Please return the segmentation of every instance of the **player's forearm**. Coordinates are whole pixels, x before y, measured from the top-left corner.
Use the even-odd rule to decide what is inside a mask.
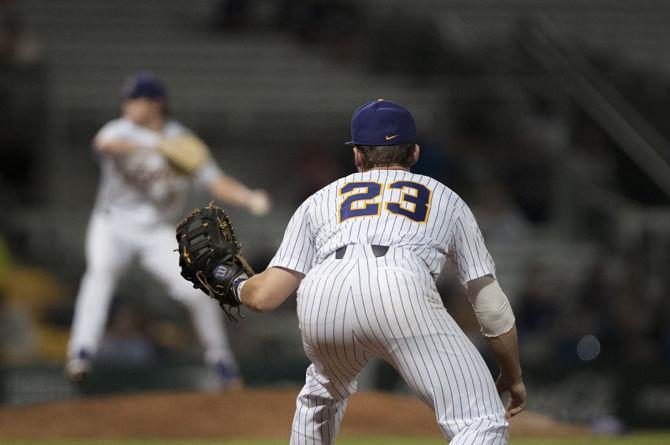
[[[243,284],[239,294],[240,302],[254,311],[262,312],[274,310],[278,305],[271,304],[271,299],[265,292],[262,273],[252,277]]]
[[[240,207],[244,206],[250,195],[252,193],[251,190],[234,178],[227,176],[222,176],[213,183],[210,187],[211,193],[218,199],[231,205]]]
[[[494,356],[496,362],[500,369],[501,376],[510,381],[522,380],[522,370],[519,359],[517,333],[516,326],[513,326],[509,331],[496,337],[486,337],[489,346]]]
[[[136,144],[120,140],[111,140],[107,141],[94,141],[94,147],[97,153],[108,155],[115,156],[125,155],[130,153],[136,150],[141,148]]]
[[[243,207],[256,216],[262,216],[268,213],[271,209],[272,204],[269,196],[264,190],[252,190],[234,178],[227,176],[223,176],[214,181],[210,186],[210,191],[216,198],[234,206]]]
[[[271,311],[283,303],[297,288],[302,278],[302,274],[285,269],[272,267],[265,271],[250,278],[244,283],[239,292],[239,296],[241,303],[253,310],[261,312]]]

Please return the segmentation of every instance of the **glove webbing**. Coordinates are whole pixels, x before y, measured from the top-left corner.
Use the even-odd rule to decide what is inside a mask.
[[[198,270],[196,273],[196,277],[202,286],[207,289],[210,297],[218,301],[220,306],[230,321],[235,323],[239,322],[239,318],[247,318],[240,312],[240,306],[236,306],[237,316],[234,315],[231,310],[229,305],[224,304],[220,299],[215,296],[221,292],[216,290],[222,286],[217,286],[217,288],[212,287],[210,283],[207,280],[203,272]]]

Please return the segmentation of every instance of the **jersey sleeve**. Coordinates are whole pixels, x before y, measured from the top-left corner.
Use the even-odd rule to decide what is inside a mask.
[[[114,121],[107,122],[98,132],[94,138],[94,141],[98,143],[103,143],[112,140],[125,138],[127,135],[127,129],[120,120],[112,120]]]
[[[295,271],[306,275],[308,271],[312,268],[316,251],[314,238],[308,212],[309,206],[309,201],[306,201],[297,209],[289,222],[281,244],[276,254],[267,267],[280,267]]]
[[[220,178],[224,176],[223,172],[216,162],[212,159],[210,159],[193,173],[193,179],[195,184],[199,187],[205,188]]]
[[[450,257],[456,262],[459,279],[464,284],[472,280],[489,274],[495,276],[495,264],[485,245],[483,237],[474,216],[468,206],[464,202],[461,207],[457,212],[457,216],[454,224],[449,242],[448,251]]]

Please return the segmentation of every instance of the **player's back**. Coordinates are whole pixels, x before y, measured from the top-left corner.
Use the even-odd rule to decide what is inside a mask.
[[[387,246],[400,246],[413,251],[423,260],[434,276],[439,274],[448,253],[454,227],[464,211],[470,212],[458,195],[435,179],[403,170],[372,170],[367,172],[351,174],[328,185],[308,199],[305,204],[316,253],[315,263],[320,263],[339,248],[347,245],[364,244]]]

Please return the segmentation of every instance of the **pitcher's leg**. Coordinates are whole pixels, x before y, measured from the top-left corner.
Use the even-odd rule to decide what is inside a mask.
[[[68,348],[68,359],[74,359],[83,351],[90,355],[95,354],[104,331],[110,302],[113,293],[122,272],[129,262],[132,255],[132,248],[119,240],[115,239],[114,233],[109,222],[102,216],[93,214],[87,231],[86,250],[87,268],[81,282],[75,305],[74,316]]]
[[[151,236],[145,242],[140,259],[143,266],[165,286],[170,296],[185,305],[190,312],[194,327],[205,350],[205,361],[211,365],[223,363],[237,371],[237,364],[229,344],[227,336],[222,324],[221,309],[215,301],[197,289],[193,288],[191,283],[181,277],[178,262],[178,254],[174,251],[176,244],[172,227],[161,227],[154,231]]]

